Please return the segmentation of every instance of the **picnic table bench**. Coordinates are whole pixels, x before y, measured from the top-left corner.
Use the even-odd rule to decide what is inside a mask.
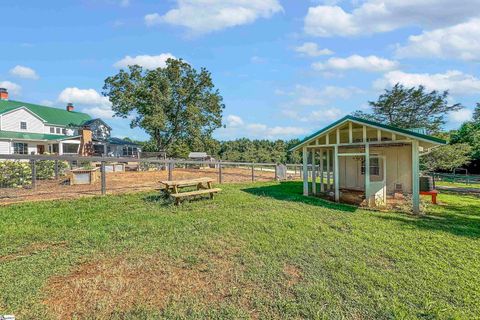
[[[181,199],[194,196],[201,195],[209,194],[211,199],[213,199],[215,193],[221,192],[221,189],[211,187],[214,179],[210,178],[195,178],[197,179],[177,180],[164,180],[159,182],[165,186],[162,190],[171,197],[175,200],[175,204],[178,205]],[[180,192],[181,189],[187,187],[196,187],[197,189],[193,191]]]

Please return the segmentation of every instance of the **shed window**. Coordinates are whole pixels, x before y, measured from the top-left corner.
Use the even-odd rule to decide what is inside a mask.
[[[371,158],[370,161],[370,175],[377,176],[381,175],[380,174],[379,158]],[[363,175],[365,175],[365,161],[364,159],[362,160],[361,173]]]
[[[20,122],[20,129],[23,130],[27,130],[27,122],[22,122],[24,121]]]
[[[26,143],[15,143],[13,144],[14,150],[14,154],[24,154],[24,155],[28,154],[28,144]]]

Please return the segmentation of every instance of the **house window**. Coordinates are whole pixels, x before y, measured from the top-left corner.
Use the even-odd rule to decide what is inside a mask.
[[[14,154],[24,154],[24,155],[28,154],[28,144],[26,143],[15,143],[13,144],[14,150]]]
[[[104,153],[104,146],[102,145],[93,145],[94,153],[96,155],[103,155]]]
[[[122,152],[122,156],[136,156],[138,155],[138,151],[136,147],[128,146],[124,146]]]
[[[24,121],[20,122],[20,129],[23,130],[27,130],[27,122],[22,122]]]
[[[77,154],[78,152],[79,144],[64,143],[63,146],[63,153],[68,154]]]
[[[371,158],[370,161],[370,175],[374,176],[378,176],[380,175],[380,171],[379,158]],[[362,160],[361,173],[363,175],[365,175],[365,161],[364,159]]]
[[[54,127],[50,127],[50,133],[55,133],[55,128]]]
[[[62,130],[62,134],[65,135],[66,135],[66,130],[64,127]]]
[[[58,128],[56,128],[56,133],[59,134],[61,133],[61,128],[56,127]]]

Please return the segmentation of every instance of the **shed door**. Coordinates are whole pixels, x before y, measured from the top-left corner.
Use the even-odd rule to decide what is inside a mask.
[[[385,156],[370,156],[370,178],[369,187],[366,191],[366,198],[367,196],[369,206],[381,206],[386,205],[386,166],[386,160]]]

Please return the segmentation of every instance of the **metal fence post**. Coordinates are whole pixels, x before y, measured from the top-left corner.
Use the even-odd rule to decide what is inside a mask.
[[[254,163],[252,163],[251,168],[251,177],[253,183],[255,181],[254,168]]]
[[[278,180],[278,164],[279,163],[275,164],[275,176],[274,180]]]
[[[221,184],[223,182],[222,175],[222,166],[220,162],[218,163],[219,169],[218,173],[219,175],[219,183]]]
[[[32,178],[31,176],[32,184],[32,189],[36,189],[37,172],[36,171],[36,161],[37,160],[33,159],[31,161],[31,170]]]
[[[59,178],[59,164],[58,160],[59,159],[55,160],[54,168],[55,172],[55,180],[58,180]]]
[[[106,194],[106,178],[105,165],[105,161],[101,161],[101,194],[104,195]]]

